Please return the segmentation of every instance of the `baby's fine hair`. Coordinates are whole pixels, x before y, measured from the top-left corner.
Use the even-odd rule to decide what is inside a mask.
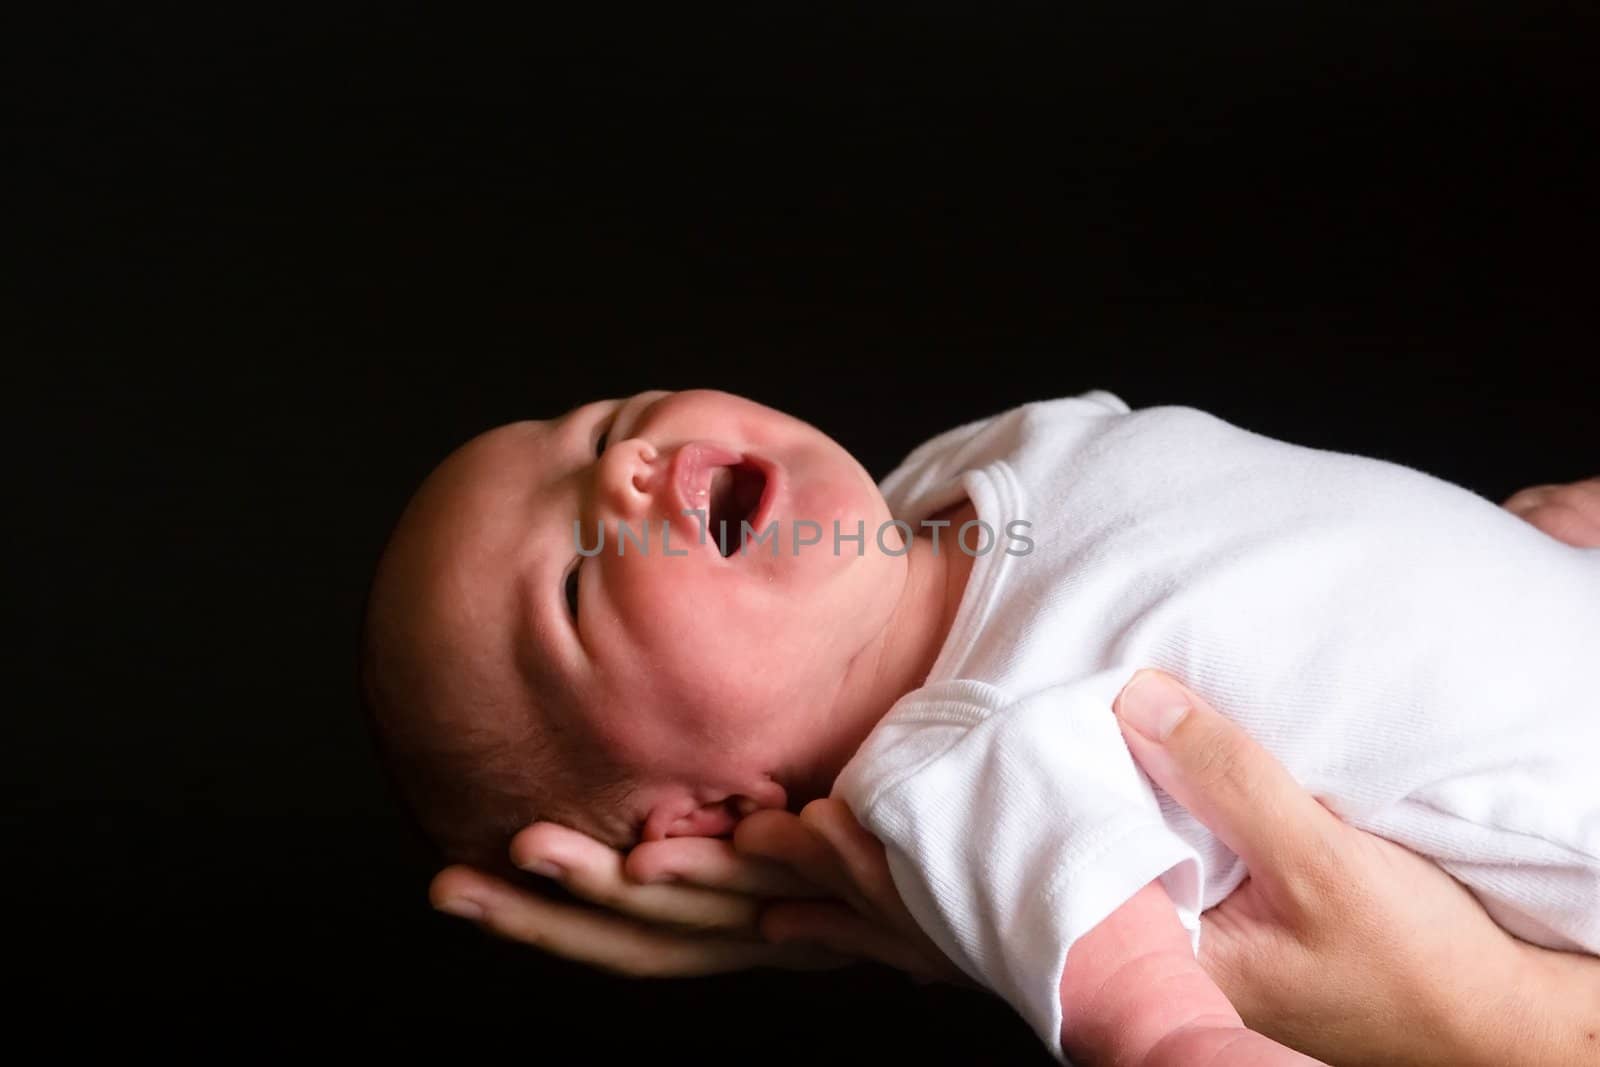
[[[513,707],[431,707],[427,696],[444,688],[427,684],[430,673],[448,670],[449,665],[408,639],[402,621],[392,618],[376,581],[363,622],[359,656],[359,700],[382,768],[415,828],[446,863],[463,863],[503,873],[512,871],[507,844],[516,833],[536,820],[565,824],[620,849],[637,843],[639,829],[624,814],[633,783],[593,745],[573,736],[557,736],[539,726],[538,693],[508,693],[503,699]],[[479,725],[517,723],[515,727]]]

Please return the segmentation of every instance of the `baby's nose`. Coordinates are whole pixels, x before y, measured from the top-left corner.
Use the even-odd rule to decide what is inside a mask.
[[[631,438],[608,445],[598,462],[598,487],[602,498],[622,515],[629,517],[642,514],[649,507],[656,480],[657,450],[648,442],[638,438]]]

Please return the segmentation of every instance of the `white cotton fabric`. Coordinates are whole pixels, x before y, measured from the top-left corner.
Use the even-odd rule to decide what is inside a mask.
[[[1201,912],[1226,896],[1246,875],[1240,860],[1142,775],[1123,742],[1110,704],[1140,667],[1167,669],[1241,725],[1342,819],[1427,855],[1468,886],[1507,930],[1542,945],[1600,953],[1600,630],[1600,551],[1566,547],[1470,491],[1397,464],[1278,442],[1185,406],[1131,410],[1114,394],[1101,391],[1025,406],[948,431],[919,447],[881,485],[895,516],[915,523],[969,496],[998,543],[976,559],[955,621],[926,684],[897,702],[845,768],[833,790],[885,844],[896,885],[921,925],[961,968],[1011,1002],[1060,1058],[1059,981],[1069,946],[1150,880],[1161,877],[1197,947]],[[1031,522],[1032,551],[1002,532],[1017,519]]]

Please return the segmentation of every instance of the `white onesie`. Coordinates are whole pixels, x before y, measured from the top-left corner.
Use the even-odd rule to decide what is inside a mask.
[[[1008,1000],[1061,1058],[1059,982],[1069,946],[1153,878],[1161,877],[1197,947],[1201,912],[1224,898],[1246,875],[1239,859],[1141,774],[1126,748],[1110,704],[1137,668],[1159,667],[1182,679],[1272,752],[1303,785],[1349,823],[1425,854],[1469,887],[1508,931],[1542,945],[1600,953],[1600,550],[1567,547],[1470,491],[1393,463],[1281,443],[1184,406],[1131,411],[1116,395],[1098,391],[1023,407],[949,431],[920,446],[881,485],[893,514],[914,524],[967,496],[994,534],[991,550],[977,556],[949,635],[925,684],[895,704],[839,776],[833,791],[886,846],[894,882],[917,920],[958,966]],[[972,529],[966,545],[981,549],[982,530]],[[939,550],[957,551],[945,528]]]

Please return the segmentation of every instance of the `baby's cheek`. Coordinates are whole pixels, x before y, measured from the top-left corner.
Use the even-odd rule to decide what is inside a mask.
[[[613,588],[617,640],[609,661],[629,673],[633,689],[653,691],[663,704],[678,708],[676,720],[692,731],[697,723],[714,732],[720,729],[719,715],[737,714],[743,723],[753,709],[765,707],[795,689],[812,672],[815,649],[825,645],[840,622],[805,595],[806,590],[828,592],[829,584],[822,578],[799,587],[769,572],[794,566],[786,544],[776,560],[766,548],[761,556],[723,558],[713,553],[697,557],[621,558],[607,577]]]
[[[683,618],[692,611],[696,588],[703,584],[700,560],[664,555],[662,543],[653,530],[649,555],[637,553],[631,543],[625,555],[612,561],[608,577],[614,602],[629,630],[649,633],[663,628],[660,623]],[[674,553],[679,550],[678,543],[674,540],[669,546]]]
[[[618,574],[615,604],[621,649],[616,650],[650,674],[691,677],[702,676],[723,657],[717,654],[737,625],[735,602],[728,588],[696,560],[677,558],[642,559]]]

